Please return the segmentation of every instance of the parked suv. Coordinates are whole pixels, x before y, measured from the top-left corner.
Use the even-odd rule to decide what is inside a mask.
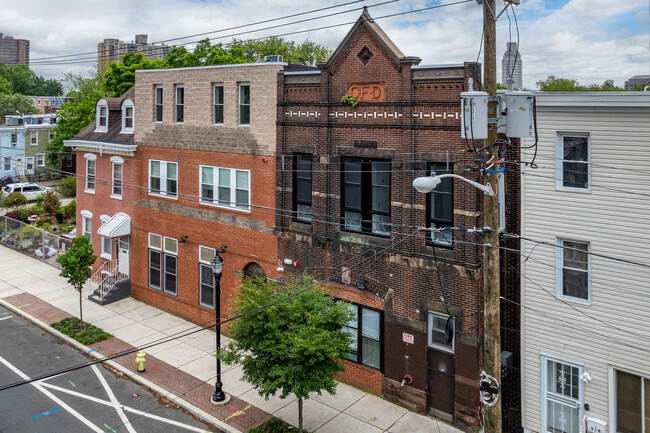
[[[52,188],[40,186],[34,183],[14,183],[5,186],[2,191],[3,191],[3,195],[7,195],[13,192],[20,192],[26,197],[28,201],[32,201],[36,200],[37,196],[46,192]]]

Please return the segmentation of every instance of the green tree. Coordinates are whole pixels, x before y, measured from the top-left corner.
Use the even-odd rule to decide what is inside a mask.
[[[577,81],[573,79],[560,78],[550,75],[545,80],[541,80],[536,82],[537,87],[542,91],[551,92],[572,92],[580,90],[579,85]]]
[[[91,122],[95,119],[96,111],[96,104],[99,99],[103,97],[103,93],[95,92],[89,94],[81,100],[65,103],[57,113],[57,120],[56,125],[53,129],[54,135],[53,139],[47,144],[48,156],[47,154],[48,161],[52,164],[57,164],[64,156],[66,152],[72,152],[65,148],[63,141],[72,139],[78,133]]]
[[[314,283],[312,278],[304,276],[285,286],[279,286],[262,278],[245,278],[241,286],[241,293],[235,301],[237,311],[248,312],[274,301],[280,301],[240,318],[231,325],[233,341],[217,354],[226,364],[241,363],[244,380],[252,384],[260,394],[266,398],[279,392],[282,399],[293,393],[298,399],[299,417],[299,431],[302,432],[303,422],[302,410],[303,400],[309,398],[310,391],[320,394],[324,390],[334,395],[336,387],[335,375],[346,367],[339,360],[349,352],[352,336],[341,329],[353,318],[345,302],[335,302],[321,289],[302,290]],[[289,295],[293,297],[280,300]]]
[[[192,67],[208,65],[239,64],[244,63],[248,61],[244,54],[243,48],[238,47],[224,48],[222,44],[210,45],[209,39],[200,40],[193,52],[189,52],[185,47],[173,47],[170,51],[165,60],[168,67]]]
[[[2,203],[4,207],[13,208],[17,210],[22,206],[26,205],[28,202],[27,198],[20,192],[14,191],[4,197]]]
[[[650,86],[650,81],[646,83],[635,84],[631,90],[634,91],[644,91],[644,90],[646,86]]]
[[[0,75],[0,94],[12,94],[13,92],[13,87],[10,81],[7,80],[4,76]]]
[[[82,291],[84,285],[91,275],[91,267],[97,257],[93,253],[92,247],[87,236],[79,236],[72,239],[72,244],[66,253],[58,256],[56,260],[61,264],[62,268],[60,275],[68,280],[68,282],[79,294],[80,317],[81,325],[83,328]]]
[[[332,50],[308,40],[298,44],[293,41],[288,40],[278,37],[273,37],[263,40],[242,40],[232,39],[231,48],[239,47],[243,49],[246,58],[248,62],[259,62],[263,61],[265,56],[270,55],[282,55],[285,62],[303,65],[314,65],[318,62],[324,62],[330,57]]]
[[[63,178],[60,183],[56,189],[62,196],[67,197],[76,197],[76,176],[71,175]]]
[[[30,67],[23,64],[17,64],[8,67],[8,76],[5,77],[12,83],[14,92],[22,94],[29,94],[29,90],[33,87],[36,74],[28,68]]]
[[[89,95],[96,92],[102,92],[102,77],[99,73],[96,67],[87,73],[89,74],[84,75],[80,73],[76,74],[71,72],[64,73],[61,80],[65,85],[68,90],[66,96],[72,97],[76,100],[81,100],[85,98]]]
[[[122,57],[121,63],[111,63],[108,68],[103,77],[104,81],[103,86],[108,95],[114,97],[120,96],[135,84],[135,71],[146,69],[161,69],[169,67],[164,61],[159,59],[153,60],[146,59],[143,53],[128,53]]]
[[[61,204],[60,200],[56,194],[53,190],[48,190],[44,195],[42,202],[42,205],[45,215],[52,216],[56,213],[59,208]]]
[[[33,104],[32,100],[20,94],[0,94],[0,124],[4,124],[5,120],[5,116],[9,115],[24,114],[35,114],[40,112]]]

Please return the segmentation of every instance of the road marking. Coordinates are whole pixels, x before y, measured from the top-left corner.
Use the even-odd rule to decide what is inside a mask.
[[[176,421],[165,418],[127,406],[122,405],[122,408],[126,411],[148,418],[196,432],[201,433],[206,433],[206,430]],[[97,403],[109,406],[114,406],[111,402],[75,391],[60,387],[59,386],[47,383],[42,383],[42,386],[54,390],[71,395]],[[251,406],[249,405],[246,409]]]
[[[130,423],[129,419],[126,416],[118,400],[115,396],[112,390],[100,372],[96,365],[92,365],[91,368],[95,373],[106,392],[116,411],[129,433],[136,433],[136,431]]]
[[[76,387],[76,385],[71,381],[68,382],[74,387]]]
[[[18,309],[21,309],[25,307],[30,306],[30,304],[27,304],[19,306],[15,307]]]
[[[30,421],[32,421],[44,416],[46,416],[55,412],[60,408],[56,407],[52,409],[51,409],[48,411],[42,413],[34,417],[30,418]]]
[[[105,423],[104,424],[105,428],[106,427],[114,433],[118,433],[117,432]]]
[[[97,350],[93,349],[90,349],[92,350],[88,350],[87,353],[89,354]]]
[[[36,382],[30,383],[38,390],[45,395],[57,403],[57,404],[94,431],[98,433],[103,433],[103,430],[92,423],[87,419],[50,392],[43,388],[43,384]],[[24,380],[28,380],[31,378],[16,367],[0,356],[0,363],[3,364]]]
[[[0,321],[12,318],[14,316],[7,316],[9,317],[0,318]]]

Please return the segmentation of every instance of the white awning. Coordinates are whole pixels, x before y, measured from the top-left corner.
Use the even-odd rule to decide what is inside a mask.
[[[131,219],[127,214],[120,212],[111,217],[111,218],[99,228],[98,233],[101,236],[111,238],[126,236],[130,235],[130,223]]]

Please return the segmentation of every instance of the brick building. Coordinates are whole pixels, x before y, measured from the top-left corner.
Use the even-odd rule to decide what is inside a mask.
[[[305,272],[329,279],[331,295],[351,302],[358,320],[348,328],[357,337],[341,379],[419,412],[431,413],[465,429],[478,426],[478,380],[481,367],[483,277],[481,237],[461,228],[482,226],[482,192],[461,181],[445,180],[432,194],[418,194],[412,186],[413,179],[431,172],[452,172],[480,182],[475,154],[466,152],[469,144],[460,137],[460,93],[468,89],[468,78],[480,84],[480,64],[470,63],[441,66],[419,66],[420,58],[405,56],[365,11],[327,62],[311,70],[293,71],[288,68],[278,75],[277,207],[283,211],[276,219],[279,259],[295,265],[285,266],[285,277]],[[354,96],[358,105],[343,104],[343,95]],[[508,209],[508,221],[516,221],[517,211]],[[455,326],[448,339],[445,335],[448,321]],[[411,375],[413,383],[401,386],[406,374]],[[417,229],[439,227],[437,232]]]
[[[137,190],[135,186],[136,160],[134,156],[138,147],[134,142],[134,130],[135,92],[133,87],[119,98],[103,98],[98,101],[96,107],[97,112],[95,121],[88,125],[71,140],[64,140],[64,146],[76,149],[77,194],[76,198],[77,226],[77,234],[89,236],[95,254],[98,258],[93,267],[95,273],[94,280],[110,273],[122,280],[127,281],[133,269],[130,265],[132,259],[130,250],[132,235],[133,203]]]
[[[4,36],[0,32],[0,62],[7,66],[18,64],[24,64],[29,67],[30,47],[30,41],[23,39],[16,39],[11,36]]]
[[[277,243],[274,231],[275,171],[277,74],[283,67],[283,62],[142,71],[136,71],[135,97],[139,105],[135,115],[135,141],[137,145],[135,184],[140,186],[135,198],[132,243],[131,281],[133,297],[199,323],[215,321],[213,278],[209,263],[218,248],[227,244],[222,281],[222,311],[227,311],[243,273],[263,273],[272,278],[277,276]]]

